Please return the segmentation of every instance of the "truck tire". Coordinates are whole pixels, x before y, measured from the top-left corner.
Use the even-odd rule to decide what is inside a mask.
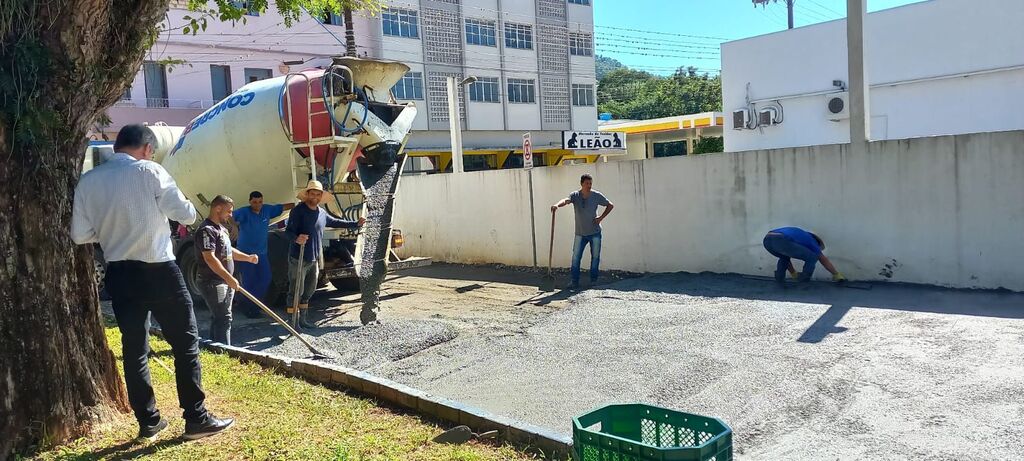
[[[361,291],[358,277],[350,277],[348,278],[334,278],[329,280],[336,290],[346,293],[352,293]]]
[[[101,301],[106,301],[111,299],[105,288],[105,281],[106,263],[104,259],[102,251],[97,244],[94,248],[94,252],[93,256],[95,281],[97,286],[99,297]]]
[[[199,265],[199,260],[193,245],[189,245],[179,254],[178,264],[181,271],[187,288],[192,298],[194,307],[199,307],[206,308],[206,305],[201,296],[198,289]]]
[[[272,232],[268,234],[268,256],[271,269],[271,281],[265,297],[268,307],[272,308],[285,306],[288,287],[288,270],[287,266],[288,250],[288,243],[286,238],[282,232]]]

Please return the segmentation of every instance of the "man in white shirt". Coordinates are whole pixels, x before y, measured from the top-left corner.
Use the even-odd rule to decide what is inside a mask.
[[[125,379],[130,404],[140,425],[139,438],[154,439],[168,424],[157,409],[148,366],[149,345],[148,338],[150,312],[155,317],[173,351],[178,397],[185,421],[185,439],[196,439],[219,433],[233,424],[233,420],[216,418],[204,406],[205,395],[201,383],[197,329],[191,298],[175,260],[167,218],[186,224],[193,224],[198,216],[195,208],[184,196],[164,168],[151,160],[156,142],[154,133],[143,125],[128,125],[121,129],[114,146],[115,154],[106,162],[82,176],[75,192],[71,236],[77,244],[99,243],[108,263],[105,283],[121,333]]]

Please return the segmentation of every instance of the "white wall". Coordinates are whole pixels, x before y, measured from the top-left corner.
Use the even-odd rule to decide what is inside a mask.
[[[873,139],[890,139],[1024,128],[1024,53],[1024,37],[1020,24],[1024,23],[1024,2],[1013,0],[934,0],[869,14],[865,26],[867,75],[871,87],[870,102],[871,118],[881,126],[871,128]],[[723,103],[726,113],[745,107],[746,87],[750,84],[750,99],[755,100],[801,95],[805,96],[781,100],[786,118],[781,125],[760,130],[733,130],[730,116],[725,134],[726,151],[827,144],[848,142],[849,121],[834,122],[827,120],[823,96],[807,94],[832,90],[832,80],[847,80],[845,19],[722,44]],[[907,83],[915,80],[997,69],[991,74]]]
[[[705,271],[771,275],[775,262],[761,246],[762,235],[774,227],[794,225],[818,232],[826,240],[828,256],[852,279],[878,280],[885,264],[894,265],[893,281],[964,287],[1024,289],[1024,267],[1019,260],[1024,251],[1020,230],[1024,223],[1024,130],[871,143],[868,153],[853,155],[846,144],[630,161],[533,170],[539,260],[546,249],[551,204],[578,186],[579,174],[593,173],[596,185],[617,207],[604,224],[603,268],[648,272]],[[402,178],[395,224],[406,236],[405,254],[427,255],[442,261],[531,265],[533,254],[525,170],[505,170],[454,175],[435,175]],[[555,263],[562,268],[568,265],[574,217],[567,207],[558,212]]]

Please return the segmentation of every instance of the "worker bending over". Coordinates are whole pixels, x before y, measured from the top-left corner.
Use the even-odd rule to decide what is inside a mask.
[[[825,245],[822,239],[815,234],[796,227],[783,227],[768,232],[763,241],[763,245],[768,252],[779,259],[774,276],[777,283],[784,286],[787,271],[800,282],[806,282],[810,280],[818,260],[832,275],[832,280],[836,282],[842,282],[846,279],[823,253]],[[798,276],[791,259],[803,260],[804,264],[802,271]]]

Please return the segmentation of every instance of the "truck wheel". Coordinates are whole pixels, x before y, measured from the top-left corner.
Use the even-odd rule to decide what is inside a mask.
[[[359,279],[356,277],[350,277],[348,278],[334,278],[330,280],[331,284],[335,287],[336,290],[347,293],[358,292],[360,291]]]
[[[194,307],[201,307],[206,308],[206,305],[201,296],[198,289],[199,265],[199,261],[193,246],[190,246],[181,253],[178,264],[181,271],[187,288],[192,298]]]
[[[106,264],[101,249],[97,246],[94,251],[94,274],[100,300],[105,301],[111,299],[109,295],[105,290],[105,278]]]
[[[271,269],[271,281],[266,296],[267,305],[272,308],[285,306],[288,301],[285,300],[287,293],[289,283],[287,274],[288,246],[289,243],[283,233],[279,232],[270,232],[268,236],[268,256]]]

